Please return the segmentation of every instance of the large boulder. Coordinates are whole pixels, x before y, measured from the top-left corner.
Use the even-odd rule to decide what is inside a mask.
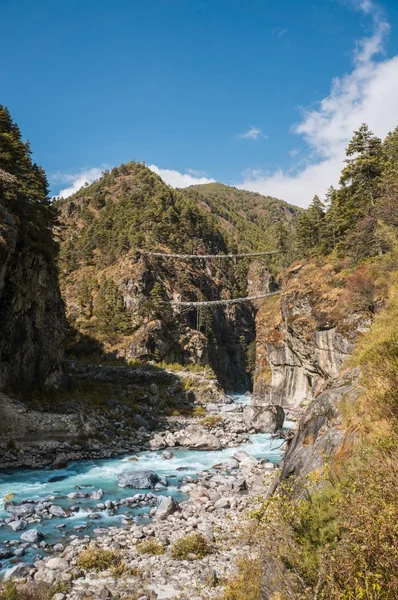
[[[31,543],[36,543],[40,541],[43,537],[43,534],[36,529],[35,528],[25,532],[21,535],[21,540]]]
[[[135,471],[124,471],[118,475],[118,484],[120,488],[130,487],[136,489],[153,489],[160,480],[159,476],[153,471],[147,470],[140,470]]]
[[[14,532],[22,531],[26,529],[27,525],[27,521],[23,520],[25,519],[21,519],[19,520],[10,522],[8,525]]]
[[[169,496],[159,496],[157,506],[155,517],[156,520],[162,520],[166,519],[170,515],[181,509],[179,509],[179,504],[178,504],[173,497]]]
[[[221,449],[222,445],[218,437],[214,434],[199,430],[188,434],[188,435],[180,440],[180,445],[185,447],[194,449],[211,450],[217,450]]]
[[[34,514],[36,508],[36,504],[32,502],[20,504],[19,505],[12,502],[5,502],[5,510],[14,516],[23,517],[30,516]]]
[[[3,580],[5,582],[12,580],[24,579],[28,576],[30,571],[32,568],[32,564],[26,563],[19,563],[14,566],[6,570]]]
[[[258,462],[258,460],[254,457],[245,451],[243,450],[239,450],[234,454],[233,458],[240,463],[241,466],[246,467],[253,467],[257,466]]]
[[[56,505],[52,505],[49,509],[49,513],[55,517],[62,518],[66,518],[67,516],[66,512],[65,512],[61,506]]]
[[[59,454],[55,459],[51,465],[51,469],[55,470],[60,469],[66,468],[68,465],[68,457],[64,454]]]
[[[285,415],[283,408],[277,405],[270,405],[266,406],[258,405],[250,405],[245,408],[242,415],[245,424],[248,429],[254,429],[258,432],[265,433],[274,433],[282,428],[283,426]]]

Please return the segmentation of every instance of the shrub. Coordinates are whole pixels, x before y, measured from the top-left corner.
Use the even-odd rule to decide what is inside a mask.
[[[376,288],[374,280],[371,276],[366,268],[360,268],[346,281],[347,299],[348,303],[354,310],[374,312],[374,301]]]
[[[177,540],[173,545],[171,551],[171,556],[176,559],[181,560],[192,560],[199,559],[213,552],[213,548],[205,538],[200,534],[196,533]]]
[[[206,415],[207,413],[206,409],[204,407],[200,406],[195,406],[192,410],[191,412],[192,416],[197,416],[197,417]]]
[[[221,600],[261,600],[261,577],[262,571],[259,559],[254,559],[246,558],[240,560],[238,564],[238,573],[229,581],[225,587],[223,595]]]
[[[219,416],[207,416],[198,423],[204,427],[210,429],[222,423],[223,419]]]
[[[111,550],[108,550],[94,546],[90,546],[79,554],[77,561],[77,566],[82,569],[100,572],[109,569],[120,568],[123,563],[122,562],[119,554]]]
[[[156,539],[149,539],[137,545],[137,551],[139,554],[160,555],[164,554],[164,548],[160,541]]]

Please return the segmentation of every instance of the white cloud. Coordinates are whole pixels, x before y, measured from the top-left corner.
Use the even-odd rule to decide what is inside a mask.
[[[105,167],[101,168],[93,168],[83,169],[76,173],[68,173],[56,172],[50,178],[53,183],[63,184],[61,183],[70,183],[71,185],[60,190],[57,196],[65,198],[70,196],[87,184],[90,184],[100,177]]]
[[[192,185],[214,183],[215,180],[204,176],[199,172],[191,169],[187,169],[188,173],[181,173],[175,170],[163,169],[155,165],[150,165],[147,167],[157,174],[169,185],[176,188],[184,188]]]
[[[330,94],[322,100],[316,109],[303,112],[303,119],[299,124],[292,128],[292,132],[303,137],[307,143],[307,160],[305,166],[301,163],[295,170],[266,173],[248,177],[243,174],[243,181],[238,187],[280,197],[290,202],[303,206],[307,206],[315,194],[323,195],[330,184],[337,185],[345,154],[345,150],[354,130],[358,129],[361,123],[366,122],[376,135],[382,137],[397,125],[398,116],[396,108],[398,104],[398,56],[378,61],[374,57],[383,50],[383,42],[390,27],[385,20],[379,7],[370,0],[360,0],[355,2],[355,6],[372,18],[373,34],[358,42],[354,52],[354,66],[352,72],[335,79],[332,83]]]
[[[240,134],[238,137],[242,139],[246,139],[255,140],[259,137],[261,133],[261,130],[253,126],[249,128],[247,132]]]

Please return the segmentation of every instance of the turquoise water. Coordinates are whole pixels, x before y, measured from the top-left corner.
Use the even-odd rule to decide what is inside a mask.
[[[123,526],[122,520],[127,517],[139,523],[147,521],[150,507],[131,508],[122,505],[115,514],[106,510],[98,510],[95,504],[109,500],[119,500],[145,491],[118,487],[117,475],[124,470],[154,470],[159,476],[166,475],[169,486],[153,494],[172,495],[178,500],[187,499],[179,490],[184,476],[195,477],[198,472],[211,468],[216,464],[232,456],[238,448],[225,449],[218,451],[206,451],[171,448],[174,458],[167,460],[161,457],[162,451],[146,451],[131,455],[110,459],[88,460],[72,462],[67,468],[55,471],[49,469],[0,471],[0,519],[10,517],[4,509],[4,498],[10,494],[14,494],[13,501],[50,499],[56,504],[66,508],[78,505],[80,510],[67,519],[53,518],[29,525],[28,528],[36,528],[44,534],[46,542],[50,544],[67,540],[70,535],[94,535],[93,529],[110,526]],[[251,443],[239,447],[258,458],[266,458],[274,463],[279,463],[282,457],[281,448],[283,441],[279,439],[272,439],[269,434],[255,434],[251,436]],[[104,492],[103,498],[99,501],[84,498],[74,500],[66,498],[66,494],[75,491],[78,485],[82,492],[90,493],[101,488]],[[4,546],[4,542],[15,539],[19,539],[22,532],[14,532],[7,525],[0,523],[0,548]],[[39,550],[27,548],[24,560],[32,560]],[[235,403],[246,403],[250,401],[249,396],[234,396]],[[97,520],[90,520],[87,514],[96,512],[101,517]],[[128,460],[133,456],[138,457],[137,463]],[[75,526],[84,526],[83,531],[76,531]],[[62,524],[66,526],[62,529],[58,529],[54,526]],[[10,562],[20,562],[20,557]],[[3,567],[7,565],[7,561],[3,561]]]

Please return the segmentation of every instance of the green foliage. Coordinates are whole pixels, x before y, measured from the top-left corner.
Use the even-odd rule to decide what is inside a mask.
[[[44,170],[32,161],[29,142],[23,142],[18,125],[14,123],[7,108],[0,104],[0,189],[1,195],[11,209],[20,219],[19,223],[20,233],[18,242],[22,246],[30,246],[52,258],[57,251],[57,247],[53,240],[52,229],[56,219],[56,211],[48,197],[48,185]]]
[[[294,228],[297,217],[301,210],[280,200],[217,183],[193,186],[184,190],[187,195],[198,203],[205,204],[222,225],[230,248],[235,248],[242,252],[249,251],[259,251],[273,249],[279,249],[279,246],[284,245],[284,249],[288,250],[294,246]]]
[[[202,419],[199,423],[202,426],[209,429],[213,428],[221,424],[223,421],[222,417],[213,415],[215,416],[208,416]]]
[[[364,123],[354,134],[346,150],[346,165],[341,173],[339,189],[329,188],[326,197],[326,210],[319,198],[315,197],[309,208],[299,219],[297,228],[298,248],[304,256],[328,253],[335,248],[341,253],[349,254],[353,261],[357,262],[368,256],[375,256],[389,250],[390,245],[384,234],[380,234],[380,224],[391,227],[398,227],[398,169],[397,165],[398,151],[398,128],[389,134],[383,142],[370,131]]]
[[[171,549],[171,557],[178,560],[194,560],[199,559],[213,552],[213,548],[201,534],[195,533],[178,540],[174,543]]]
[[[165,551],[163,546],[159,540],[155,539],[148,539],[143,542],[137,545],[137,551],[139,554],[158,555],[163,555]]]
[[[122,563],[119,553],[92,545],[80,553],[77,559],[77,566],[83,570],[101,572],[110,569],[119,569]]]
[[[214,217],[201,209],[182,192],[173,190],[164,184],[161,179],[143,164],[133,162],[104,173],[96,183],[77,192],[71,199],[57,201],[61,211],[66,204],[73,207],[67,218],[68,222],[79,231],[79,235],[64,242],[61,253],[61,264],[64,271],[69,273],[80,266],[88,264],[103,266],[113,264],[119,256],[133,250],[144,248],[152,250],[160,245],[165,244],[170,248],[178,251],[193,252],[207,251],[217,253],[226,251],[225,242]],[[79,227],[79,222],[84,222],[84,228]]]
[[[114,333],[129,334],[132,330],[132,321],[131,314],[124,304],[123,298],[116,283],[111,279],[103,276],[100,281],[95,303],[94,308],[94,313],[98,320],[99,330],[105,333]]]
[[[260,600],[264,597],[261,594],[261,587],[262,567],[259,559],[245,558],[239,561],[237,565],[238,571],[236,575],[228,581],[224,589],[221,600]]]

